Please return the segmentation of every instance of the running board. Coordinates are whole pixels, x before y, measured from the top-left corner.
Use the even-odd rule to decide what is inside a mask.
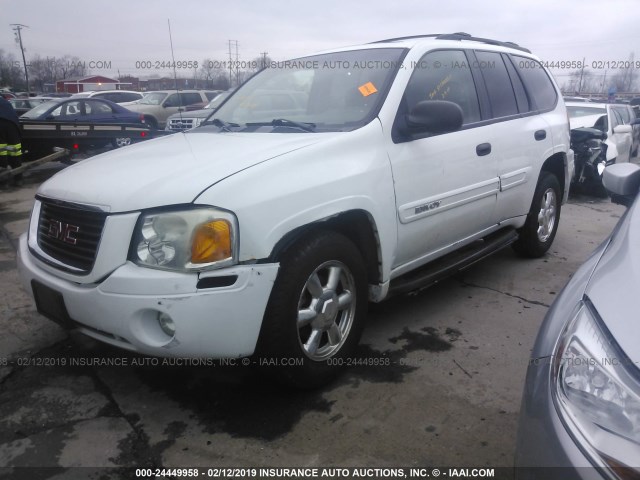
[[[438,259],[414,271],[392,280],[389,291],[389,296],[407,293],[420,289],[426,288],[466,268],[516,241],[519,236],[515,229],[507,228],[489,235],[445,256]]]

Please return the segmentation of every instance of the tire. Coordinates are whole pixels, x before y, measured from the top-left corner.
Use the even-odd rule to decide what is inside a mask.
[[[266,374],[282,384],[299,389],[317,388],[328,383],[336,377],[354,354],[362,332],[368,303],[367,276],[361,254],[354,244],[343,235],[328,231],[320,231],[303,238],[285,252],[280,261],[280,269],[267,306],[257,350],[257,363]]]
[[[144,119],[143,124],[147,125],[147,127],[151,130],[157,130],[158,128],[158,123],[157,121],[154,117],[150,116],[145,116]]]
[[[543,171],[535,191],[530,211],[525,224],[520,231],[518,240],[513,245],[514,250],[521,255],[530,258],[540,258],[547,252],[554,240],[559,223],[561,207],[561,189],[557,177],[549,172]]]

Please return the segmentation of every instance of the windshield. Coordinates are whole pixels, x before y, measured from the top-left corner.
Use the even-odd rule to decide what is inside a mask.
[[[160,105],[167,95],[167,93],[159,92],[152,92],[145,95],[139,102],[139,104],[152,105]]]
[[[602,114],[606,114],[606,109],[601,107],[577,106],[568,106],[567,109],[570,117],[573,118]]]
[[[397,48],[359,50],[333,53],[302,58],[285,62],[274,62],[247,82],[210,117],[207,123],[224,124],[226,129],[231,128],[235,131],[265,131],[259,126],[270,125],[274,127],[273,131],[292,130],[304,131],[310,126],[316,131],[349,131],[363,126],[376,116],[397,70],[400,66],[404,50]]]
[[[43,114],[53,106],[61,102],[63,100],[49,100],[33,108],[27,112],[20,116],[23,118],[37,118]]]
[[[218,95],[207,104],[204,108],[205,109],[214,109],[218,107],[230,94],[232,92],[223,92]]]

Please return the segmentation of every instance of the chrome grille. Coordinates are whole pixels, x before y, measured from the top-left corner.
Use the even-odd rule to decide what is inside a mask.
[[[65,265],[78,269],[83,273],[90,272],[94,264],[107,213],[86,209],[73,205],[42,201],[41,206],[38,227],[37,239],[40,249],[49,256]]]
[[[194,123],[194,119],[190,118],[181,118],[183,119],[177,118],[179,119],[171,119],[169,122],[169,128],[174,131],[178,131],[187,130],[193,128]]]

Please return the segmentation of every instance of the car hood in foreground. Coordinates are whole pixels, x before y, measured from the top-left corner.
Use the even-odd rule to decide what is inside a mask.
[[[640,321],[638,297],[640,293],[640,202],[636,201],[618,228],[595,270],[586,290],[586,294],[590,299],[606,325],[626,355],[640,369]]]
[[[236,173],[268,160],[309,146],[337,135],[336,133],[197,133],[178,133],[165,137],[140,143],[106,153],[81,162],[60,172],[42,185],[38,191],[40,195],[64,201],[105,207],[110,212],[132,211],[162,206],[189,203],[210,186]]]

